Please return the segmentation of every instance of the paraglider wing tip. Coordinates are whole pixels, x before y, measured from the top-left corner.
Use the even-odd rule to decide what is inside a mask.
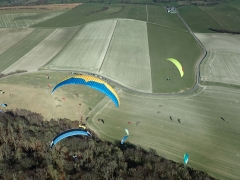
[[[88,136],[92,137],[92,135],[87,131]]]
[[[53,140],[50,145],[51,150],[54,144]]]

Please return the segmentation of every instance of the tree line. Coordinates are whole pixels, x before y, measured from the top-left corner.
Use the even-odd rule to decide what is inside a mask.
[[[234,34],[232,35],[236,34],[240,34],[240,31],[232,31],[224,29],[218,29],[212,28],[208,28],[209,30],[220,33],[225,33]]]
[[[187,180],[214,180],[214,178],[203,172],[189,167],[184,167],[183,163],[178,163],[161,157],[156,154],[154,150],[147,151],[130,143],[121,146],[119,142],[112,143],[101,140],[95,133],[90,130],[92,138],[77,136],[65,139],[60,142],[51,150],[49,146],[53,138],[62,131],[78,127],[78,121],[73,121],[66,119],[52,119],[48,121],[40,114],[22,109],[10,110],[0,114],[0,179],[15,180],[13,179],[26,180],[53,180],[51,179],[63,180],[67,179],[72,180],[91,180],[128,180],[148,180],[165,179],[178,180],[182,179]]]

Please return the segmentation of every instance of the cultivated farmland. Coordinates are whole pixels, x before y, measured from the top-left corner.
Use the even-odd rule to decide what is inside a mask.
[[[208,51],[208,53],[207,57],[203,62],[201,66],[201,80],[204,81],[208,81],[226,83],[238,85],[240,84],[240,70],[239,72],[240,66],[240,60],[239,62],[240,56],[240,38],[238,35],[220,34],[214,33],[204,34],[200,33],[196,33],[196,35],[201,41]]]
[[[0,28],[5,28],[22,27],[29,27],[33,25],[41,22],[52,18],[57,16],[63,13],[64,12],[56,12],[54,13],[26,13],[10,14],[6,14],[0,15]]]
[[[203,43],[204,47],[208,50],[217,51],[230,52],[234,52],[239,53],[240,51],[240,36],[238,35],[223,34],[215,33],[195,33],[196,37]]]
[[[92,120],[91,125],[102,138],[111,141],[120,141],[125,134],[124,129],[128,128],[130,135],[127,141],[143,147],[147,149],[151,148],[156,150],[158,154],[166,158],[171,157],[174,161],[181,162],[184,153],[190,153],[189,166],[202,170],[216,177],[223,179],[237,179],[240,175],[238,170],[240,166],[239,162],[240,158],[239,147],[240,149],[239,136],[240,116],[239,113],[240,94],[238,89],[215,87],[206,87],[194,95],[178,97],[146,97],[135,94],[129,94],[125,92],[119,92],[121,103],[119,108],[114,107],[114,103],[108,103],[100,109],[91,113]],[[107,123],[103,124],[96,120],[101,117]],[[224,117],[224,121],[219,117]],[[177,123],[179,118],[181,123]],[[172,116],[172,122],[169,116]],[[131,124],[127,124],[130,120]]]
[[[1,72],[10,66],[19,59],[32,49],[50,34],[55,30],[53,29],[37,29],[32,32],[26,37],[0,55],[0,64],[1,64],[0,68],[0,72]]]
[[[71,28],[65,28],[57,29],[54,31],[30,51],[21,58],[16,62],[2,72],[2,73],[6,73],[13,72],[17,70],[37,71],[39,68],[45,64],[55,56],[64,46],[76,33],[79,29],[81,27],[75,27]]]
[[[22,29],[18,28],[20,29],[4,29],[0,30],[0,54],[1,54],[11,47],[17,43],[29,34],[34,30],[33,28],[29,29]]]
[[[205,61],[201,68],[201,80],[206,81],[220,82],[230,84],[240,85],[240,70],[239,72],[240,66],[240,60],[239,62],[240,57],[240,53],[219,52],[215,51],[209,51],[208,57]]]
[[[104,58],[116,25],[117,20],[105,20],[107,21],[102,21],[88,24],[85,26],[83,28],[60,54],[52,61],[46,66],[47,68],[56,69],[79,70],[98,71],[101,65]]]
[[[148,44],[147,27],[145,22],[129,20],[118,20],[118,23],[112,39],[101,69],[100,68],[100,73],[109,77],[120,83],[132,88],[139,90],[139,91],[152,92],[152,86],[151,73],[150,60],[148,48]]]
[[[152,91],[150,61],[148,49],[147,30],[145,22],[129,20],[106,20],[92,23],[86,25],[67,46],[56,58],[46,65],[45,68],[63,70],[80,70],[89,71],[97,73],[100,73],[113,79],[120,83],[139,90],[150,92]],[[116,27],[117,21],[118,21],[118,25]]]

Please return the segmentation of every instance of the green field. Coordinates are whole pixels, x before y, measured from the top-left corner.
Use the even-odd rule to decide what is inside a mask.
[[[63,27],[74,26],[100,20],[116,18],[133,19],[145,21],[147,20],[146,11],[146,6],[144,5],[118,5],[96,4],[83,4],[81,5],[80,5],[74,9],[70,10],[65,13],[61,15],[51,19],[35,25],[32,27]],[[107,10],[101,10],[105,7],[109,7],[108,8]]]
[[[210,28],[208,27],[219,29],[221,29],[221,25],[214,19],[208,14],[197,6],[186,6],[179,8],[179,14],[180,14],[191,29],[194,32],[199,32],[204,33],[213,32],[207,28]]]
[[[171,13],[167,13],[164,7],[163,6],[159,6],[147,5],[148,15],[148,22],[154,23],[169,27],[176,29],[187,31],[187,29],[180,19],[177,14]]]
[[[197,43],[190,33],[185,32],[148,23],[148,32],[149,50],[151,62],[151,68],[153,87],[153,93],[169,93],[176,92],[185,91],[192,88],[195,84],[196,77],[195,67],[197,62],[201,56],[202,52]],[[184,69],[184,75],[185,76],[181,77],[179,72],[173,63],[167,61],[163,61],[168,58],[174,58],[178,60],[182,65]],[[170,81],[165,80],[169,77]]]
[[[221,29],[225,29],[231,31],[240,31],[240,21],[239,6],[235,6],[234,3],[227,3],[225,4],[221,4],[214,6],[186,6],[179,8],[179,12],[180,14],[192,30],[194,32],[199,32],[204,33],[208,32],[212,32],[214,31],[208,30],[208,28]]]
[[[161,156],[172,159],[178,162],[182,162],[182,157],[185,152],[189,152],[190,158],[188,165],[195,168],[202,170],[216,177],[223,179],[237,179],[240,175],[238,170],[240,166],[239,162],[240,158],[239,147],[240,149],[239,138],[239,131],[240,119],[239,110],[240,96],[239,89],[215,87],[206,87],[194,95],[175,97],[148,97],[136,94],[131,94],[123,92],[119,92],[121,103],[120,107],[116,108],[112,102],[106,103],[106,100],[99,104],[99,109],[92,112],[91,117],[93,117],[91,124],[92,128],[99,134],[102,139],[113,141],[120,141],[125,134],[124,129],[128,128],[130,135],[127,141],[143,147],[147,149],[152,148]],[[104,119],[105,123],[103,124],[97,121],[98,118]],[[220,117],[224,117],[225,121],[221,120]],[[173,121],[168,117],[172,115]],[[182,123],[177,122],[178,117]],[[231,111],[226,111],[226,109],[231,109]],[[132,124],[128,124],[129,120]],[[105,106],[100,104],[106,104]]]
[[[17,60],[23,56],[32,49],[45,38],[49,35],[55,30],[53,29],[37,29],[32,32],[26,37],[16,44],[0,55],[0,64],[1,64],[0,68],[0,72],[1,72],[17,61]]]
[[[211,17],[215,18],[217,22],[221,25],[221,29],[227,29],[227,30],[239,32],[240,30],[240,18],[239,7],[237,8],[238,7],[229,6],[232,4],[220,4],[220,5],[208,7],[201,7],[204,11],[208,13]]]
[[[55,0],[50,0],[52,1],[47,1],[44,3],[49,4],[53,4],[70,3],[90,3],[94,4],[96,3],[113,4],[131,4],[136,5],[141,3],[146,4],[144,3],[148,4],[163,5],[161,6],[166,5],[166,2],[155,2],[151,0],[73,0],[69,1]],[[33,3],[37,4],[36,0],[30,0],[25,2],[18,2],[18,4],[25,5],[33,4]],[[11,6],[13,2],[6,0],[2,0],[1,2],[0,0],[0,5]],[[171,1],[167,3],[167,4],[171,6],[176,6],[180,4],[176,1]]]
[[[174,28],[183,30],[187,30],[180,19],[178,18],[177,14],[171,14],[167,13],[163,6],[145,5],[130,5],[124,4],[120,5],[116,4],[111,5],[105,4],[83,4],[59,16],[41,23],[32,26],[35,27],[57,27],[74,26],[100,20],[107,19],[117,18],[132,19],[151,22]],[[109,8],[106,10],[101,10],[105,7]]]

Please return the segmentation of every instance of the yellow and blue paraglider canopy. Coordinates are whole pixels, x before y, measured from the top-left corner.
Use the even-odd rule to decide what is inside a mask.
[[[116,107],[119,107],[120,103],[119,97],[118,96],[116,92],[109,84],[105,82],[101,79],[93,76],[87,75],[75,75],[77,76],[72,76],[65,79],[59,83],[53,88],[52,93],[53,94],[55,90],[61,87],[66,85],[75,84],[84,85],[90,87],[99,91],[105,94],[106,95],[115,103]]]
[[[183,77],[184,73],[183,67],[182,66],[179,62],[179,61],[173,58],[169,58],[165,60],[171,61],[174,65],[175,63],[175,65],[178,69],[180,73],[181,77]]]

